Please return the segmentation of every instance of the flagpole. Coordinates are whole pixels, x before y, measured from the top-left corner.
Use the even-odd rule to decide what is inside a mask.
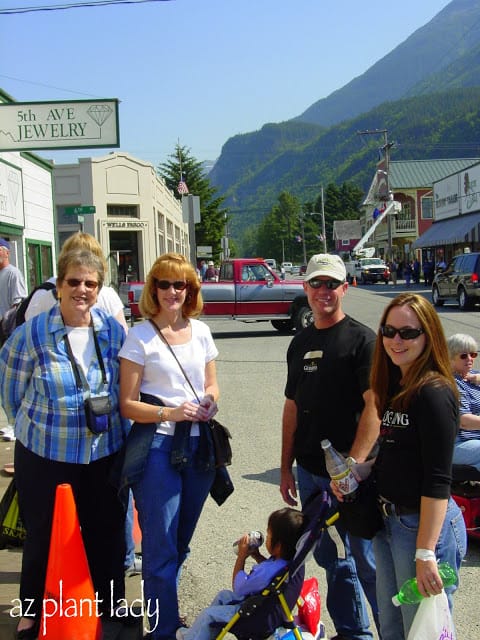
[[[325,222],[324,201],[324,190],[322,185],[321,188],[321,213],[322,225],[323,247],[323,251],[325,255],[327,252],[326,235]]]

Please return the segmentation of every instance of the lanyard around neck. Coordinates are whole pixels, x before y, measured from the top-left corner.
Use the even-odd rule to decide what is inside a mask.
[[[77,386],[85,389],[85,385],[83,384],[78,365],[75,359],[68,336],[66,332],[65,337],[66,348],[68,356],[71,362],[74,373]],[[91,324],[93,334],[95,349],[97,357],[102,374],[102,381],[105,387],[107,384],[107,379],[106,372],[102,355],[95,330],[93,327],[93,320]]]

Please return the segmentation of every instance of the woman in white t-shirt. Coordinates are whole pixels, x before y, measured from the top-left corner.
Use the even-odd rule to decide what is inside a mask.
[[[152,612],[149,637],[153,640],[171,640],[180,626],[177,591],[177,580],[183,563],[189,552],[189,545],[215,475],[214,464],[208,445],[208,421],[217,411],[218,389],[215,362],[218,353],[208,325],[194,318],[200,314],[203,305],[199,280],[194,268],[181,254],[169,253],[157,259],[147,277],[139,305],[145,321],[131,328],[120,354],[121,402],[122,416],[135,421],[141,435],[152,429],[141,471],[131,481],[142,533],[143,575],[146,602],[156,603],[158,614]]]
[[[124,306],[120,298],[117,293],[112,287],[104,286],[99,293],[95,307],[103,309],[112,316],[128,331],[128,328],[124,313]],[[92,235],[82,232],[76,232],[66,240],[62,247],[61,254],[77,249],[90,251],[104,261],[106,272],[106,265],[102,247]],[[32,318],[42,312],[50,310],[54,305],[56,301],[56,291],[52,290],[39,289],[33,295],[25,312],[25,320]],[[48,281],[56,285],[56,278],[52,277]]]

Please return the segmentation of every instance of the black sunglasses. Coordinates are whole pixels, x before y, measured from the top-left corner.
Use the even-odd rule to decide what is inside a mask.
[[[335,290],[340,286],[345,283],[337,280],[326,280],[312,279],[307,282],[312,288],[317,289],[322,287],[320,286],[324,286],[328,289]]]
[[[394,338],[397,332],[402,340],[411,340],[415,339],[421,335],[425,331],[421,328],[397,328],[390,325],[384,325],[380,327],[382,335],[387,338]]]
[[[159,280],[155,278],[154,283],[156,287],[162,290],[168,290],[171,286],[177,291],[183,291],[187,287],[188,283],[185,281],[177,281],[171,282],[167,280]]]
[[[65,280],[65,281],[71,288],[75,288],[79,286],[83,283],[87,289],[92,290],[98,287],[98,282],[91,280],[83,280],[72,278],[70,278]]]
[[[459,356],[462,360],[466,360],[469,356],[473,359],[477,358],[478,354],[477,352],[470,352],[468,353],[463,353],[459,354]]]

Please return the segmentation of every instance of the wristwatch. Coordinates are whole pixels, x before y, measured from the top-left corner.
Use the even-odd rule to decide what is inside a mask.
[[[163,415],[165,407],[161,406],[163,407],[160,407],[158,411],[157,410],[158,422],[162,422],[163,420]]]

